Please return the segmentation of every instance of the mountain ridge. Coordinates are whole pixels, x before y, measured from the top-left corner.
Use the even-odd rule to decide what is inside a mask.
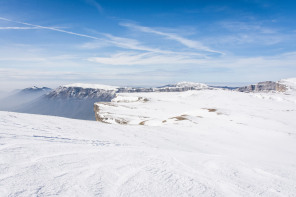
[[[71,118],[90,120],[95,120],[95,116],[93,114],[93,110],[94,103],[101,102],[109,102],[116,97],[117,94],[124,93],[137,93],[144,92],[142,93],[163,92],[182,92],[192,90],[215,90],[222,89],[228,91],[235,91],[248,93],[253,92],[284,92],[294,90],[296,90],[296,78],[288,78],[290,79],[285,79],[275,82],[270,81],[264,82],[260,82],[254,85],[247,86],[236,88],[209,86],[203,83],[187,82],[180,82],[173,84],[166,85],[154,88],[132,87],[122,87],[99,84],[89,84],[77,83],[59,86],[59,87],[53,90],[45,87],[39,88],[35,86],[18,91],[19,94],[16,94],[14,100],[15,105],[9,105],[9,102],[13,99],[4,100],[0,100],[0,104],[2,103],[2,107],[0,106],[0,110],[14,111],[18,112],[38,114],[59,116]],[[34,94],[38,95],[30,99],[24,99],[26,95]]]

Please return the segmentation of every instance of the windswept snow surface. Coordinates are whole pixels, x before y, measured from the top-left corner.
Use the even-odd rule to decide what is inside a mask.
[[[289,93],[277,93],[273,92],[267,93],[243,93],[235,91],[217,90],[206,90],[179,92],[128,93],[119,93],[111,102],[105,103],[96,103],[99,107],[99,112],[98,114],[103,121],[109,123],[123,122],[133,125],[161,126],[170,124],[196,127],[205,126],[216,124],[220,127],[228,126],[233,127],[239,124],[243,124],[250,128],[255,127],[261,127],[267,129],[275,129],[273,125],[277,125],[278,130],[283,131],[286,126],[290,126],[287,132],[295,132],[296,125],[294,120],[296,116],[296,91],[289,91]]]
[[[296,195],[296,107],[294,95],[278,94],[249,94],[229,91],[215,90],[204,90],[176,93],[155,93],[129,94],[131,98],[125,98],[128,94],[120,94],[122,99],[118,98],[111,105],[118,105],[119,112],[131,121],[139,116],[143,107],[147,106],[146,116],[157,119],[153,125],[153,119],[142,125],[137,124],[131,125],[104,124],[100,122],[77,120],[57,117],[23,114],[8,112],[0,112],[0,196],[142,196],[177,196],[251,196],[280,196],[291,197]],[[169,117],[177,117],[187,114],[184,119],[180,118],[169,119]],[[133,114],[128,110],[123,109],[135,109]],[[164,124],[158,120],[167,120]],[[133,99],[139,95],[143,98]]]

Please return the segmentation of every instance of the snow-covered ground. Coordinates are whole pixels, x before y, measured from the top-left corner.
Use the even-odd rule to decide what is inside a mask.
[[[125,125],[104,123],[38,115],[21,114],[9,112],[0,112],[0,196],[142,196],[259,196],[296,196],[296,97],[293,91],[285,93],[244,93],[221,90],[203,90],[174,93],[166,92],[121,94],[110,103],[102,106],[102,114],[111,118],[121,118],[127,121]]]
[[[217,89],[213,90],[188,91],[184,92],[164,92],[142,93],[119,93],[111,102],[105,103],[96,103],[99,107],[98,116],[105,122],[109,123],[156,126],[161,126],[170,124],[197,127],[205,126],[210,128],[213,124],[225,127],[236,128],[238,124],[243,124],[249,127],[261,127],[265,129],[269,128],[275,130],[276,128],[281,131],[294,132],[292,128],[296,128],[295,120],[296,114],[296,96],[295,92],[287,93],[243,93],[235,91],[231,91]]]

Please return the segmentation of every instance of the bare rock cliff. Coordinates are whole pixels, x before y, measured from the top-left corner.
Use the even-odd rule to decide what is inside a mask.
[[[244,92],[265,92],[274,91],[281,92],[285,92],[287,88],[286,87],[285,85],[281,84],[278,82],[268,81],[264,81],[266,82],[260,82],[254,85],[245,86],[237,89],[237,91]]]

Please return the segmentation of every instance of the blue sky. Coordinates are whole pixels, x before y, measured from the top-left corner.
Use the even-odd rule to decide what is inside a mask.
[[[113,85],[154,86],[184,81],[203,82],[213,84],[238,85],[267,80],[278,80],[282,78],[296,77],[296,3],[292,1],[264,0],[209,1],[203,0],[199,1],[185,0],[178,1],[170,0],[130,0],[0,0],[0,90],[19,88],[36,85],[55,87],[59,85],[79,82],[86,83],[100,83]]]

